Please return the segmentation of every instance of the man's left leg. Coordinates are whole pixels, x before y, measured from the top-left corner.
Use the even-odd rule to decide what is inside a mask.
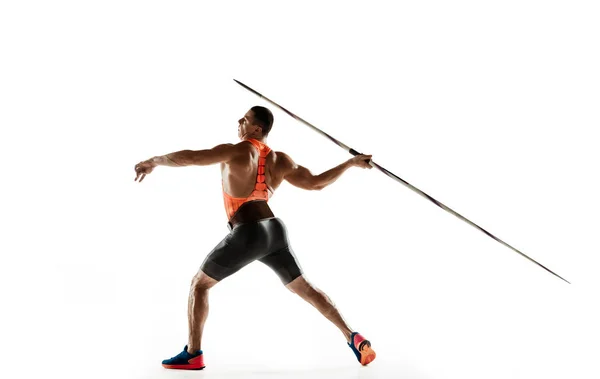
[[[244,243],[249,232],[246,228],[239,228],[231,232],[207,255],[198,272],[192,280],[189,296],[188,307],[188,317],[189,335],[188,343],[182,352],[175,356],[162,362],[163,367],[171,369],[199,370],[205,368],[203,353],[201,349],[201,342],[204,325],[208,314],[208,291],[219,282],[238,271],[256,258],[246,248]]]
[[[193,279],[191,284],[188,303],[188,318],[189,336],[188,343],[182,352],[172,358],[161,361],[164,368],[171,369],[202,370],[205,366],[203,353],[201,349],[201,339],[204,326],[208,313],[208,290],[219,282],[206,274],[200,269]]]
[[[205,322],[208,315],[208,295],[209,289],[219,282],[218,281],[205,274],[202,270],[199,270],[192,280],[188,303],[188,316],[189,338],[187,348],[188,352],[191,353],[201,350],[201,340]]]

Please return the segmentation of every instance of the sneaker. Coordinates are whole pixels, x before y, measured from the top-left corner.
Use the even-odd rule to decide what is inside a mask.
[[[187,352],[187,344],[181,353],[174,357],[162,361],[162,366],[169,369],[176,369],[199,370],[205,368],[203,360],[203,354],[202,350],[198,350],[195,354],[191,354]]]
[[[354,331],[351,336],[351,342],[347,344],[353,351],[357,358],[359,362],[363,365],[367,365],[373,361],[376,357],[376,353],[371,347],[371,343],[360,334]]]

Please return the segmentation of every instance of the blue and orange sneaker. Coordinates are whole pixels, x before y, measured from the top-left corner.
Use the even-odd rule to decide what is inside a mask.
[[[162,361],[162,366],[169,369],[178,369],[197,370],[201,370],[205,368],[203,360],[203,354],[202,350],[198,350],[195,354],[191,354],[187,352],[187,344],[181,353],[174,357]]]
[[[354,331],[351,336],[351,342],[347,344],[353,351],[356,356],[358,360],[363,366],[367,365],[373,361],[376,357],[376,353],[371,347],[371,343],[365,338],[360,334]]]

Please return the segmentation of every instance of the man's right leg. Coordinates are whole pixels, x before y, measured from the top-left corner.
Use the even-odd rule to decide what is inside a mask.
[[[322,291],[314,286],[304,278],[302,271],[293,253],[292,249],[288,246],[264,257],[259,260],[274,270],[282,282],[291,292],[295,293],[312,305],[325,317],[335,325],[344,335],[356,357],[361,364],[366,365],[373,361],[376,356],[375,352],[371,348],[371,343],[359,333],[352,331],[331,299]]]
[[[370,347],[370,342],[349,327],[334,304],[326,294],[306,281],[301,268],[290,245],[286,227],[282,220],[275,218],[264,224],[272,242],[271,252],[258,260],[268,266],[277,274],[284,285],[291,291],[297,294],[306,301],[314,306],[318,311],[335,325],[344,335],[354,353],[361,364],[365,365],[375,359],[375,353]]]
[[[371,347],[371,343],[359,333],[353,332],[343,318],[341,314],[329,297],[322,291],[315,287],[305,279],[303,275],[300,275],[285,286],[290,290],[298,295],[303,299],[315,307],[318,311],[335,325],[345,336],[349,346],[352,349],[358,360],[362,365],[366,365],[372,362],[377,355]]]
[[[298,295],[303,299],[315,307],[319,312],[336,326],[341,331],[348,342],[351,341],[352,330],[348,325],[335,305],[327,295],[322,291],[314,286],[301,275],[285,286],[292,292]]]

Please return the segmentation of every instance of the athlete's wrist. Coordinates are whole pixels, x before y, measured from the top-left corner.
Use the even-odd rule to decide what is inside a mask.
[[[156,156],[152,158],[148,161],[155,166],[160,165],[165,166],[169,166],[174,167],[179,166],[181,165],[177,163],[166,155],[161,155],[163,156]]]
[[[162,161],[161,156],[154,156],[146,161],[155,167],[159,165],[161,165]]]

